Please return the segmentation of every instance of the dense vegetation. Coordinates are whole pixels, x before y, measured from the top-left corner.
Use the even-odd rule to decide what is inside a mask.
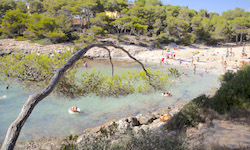
[[[226,114],[230,116],[223,118],[239,118],[243,117],[248,118],[246,123],[250,124],[249,120],[250,108],[250,66],[246,65],[244,68],[236,73],[229,71],[224,75],[222,76],[221,81],[221,86],[220,88],[213,97],[207,97],[206,95],[202,95],[196,98],[189,103],[175,116],[169,121],[167,125],[169,129],[186,129],[187,127],[194,126],[198,125],[199,122],[204,122],[207,120],[211,120],[217,117],[217,113],[222,115]]]
[[[184,7],[167,5],[163,5],[161,1],[157,0],[135,0],[133,7],[128,7],[128,4],[123,0],[56,0],[52,1],[48,0],[2,0],[0,6],[0,16],[2,28],[0,32],[2,38],[11,37],[17,37],[22,40],[26,38],[34,40],[41,39],[48,39],[54,43],[74,40],[79,38],[77,32],[82,32],[82,28],[91,35],[107,36],[107,34],[115,34],[119,37],[125,35],[135,35],[139,41],[142,35],[149,37],[155,37],[155,44],[174,42],[185,45],[197,42],[209,44],[215,44],[219,42],[230,42],[234,41],[240,44],[245,40],[249,40],[250,36],[249,32],[250,26],[250,13],[240,8],[236,8],[233,10],[224,11],[221,16],[217,13],[212,12],[208,14],[207,10],[202,9],[198,12],[194,10]],[[120,12],[120,18],[115,19],[107,16],[104,11],[116,11]],[[80,20],[79,26],[72,26],[72,20],[77,16]],[[29,7],[27,8],[27,3]]]
[[[77,75],[78,70],[83,67],[79,61],[72,70],[67,73],[56,88],[55,91],[58,95],[68,96],[69,97],[74,98],[88,94],[94,94],[100,96],[114,96],[116,97],[131,94],[135,92],[142,93],[148,93],[153,92],[156,90],[163,90],[171,85],[168,81],[168,77],[173,74],[166,75],[161,71],[155,71],[153,72],[147,69],[147,71],[151,76],[151,81],[149,81],[145,71],[134,71],[126,70],[128,71],[118,75],[109,76],[105,74],[104,75],[94,70],[90,73],[86,72],[81,75]],[[34,53],[28,54],[17,53],[1,57],[0,58],[0,82],[5,82],[5,84],[14,84],[18,81],[24,84],[26,88],[30,89],[34,89],[36,88],[40,89],[45,87],[49,82],[53,76],[56,70],[60,67],[71,57],[72,53],[67,51],[66,53],[60,54],[55,53],[53,58],[46,55],[38,55]]]

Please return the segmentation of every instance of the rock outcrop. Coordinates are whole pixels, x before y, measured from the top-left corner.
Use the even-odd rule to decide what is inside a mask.
[[[137,114],[139,115],[120,119],[121,120],[115,121],[113,120],[99,127],[94,128],[83,131],[82,135],[80,135],[77,141],[77,143],[83,143],[86,138],[91,138],[99,136],[103,134],[104,134],[109,137],[110,135],[119,137],[118,139],[123,136],[126,136],[126,133],[131,132],[136,135],[140,130],[148,131],[147,130],[155,131],[153,130],[159,130],[160,132],[160,129],[164,128],[164,127],[169,119],[181,109],[182,108],[170,107],[163,107],[165,108],[160,108],[157,110],[149,114]],[[176,106],[181,107],[185,104],[179,104],[184,102],[182,102],[176,104]]]

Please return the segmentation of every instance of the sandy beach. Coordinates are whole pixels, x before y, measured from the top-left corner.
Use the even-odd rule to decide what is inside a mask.
[[[189,68],[193,70],[193,65],[194,63],[197,67],[196,69],[200,72],[206,68],[208,72],[211,72],[221,74],[225,73],[225,67],[226,65],[226,70],[232,70],[237,71],[236,68],[241,66],[243,61],[249,63],[250,61],[250,44],[246,44],[245,46],[238,46],[234,43],[229,43],[222,46],[214,47],[204,45],[200,44],[195,44],[188,46],[177,46],[179,45],[166,46],[161,49],[152,49],[145,47],[134,45],[128,45],[120,43],[119,45],[128,51],[133,56],[144,63],[155,63],[157,66],[162,67],[167,64],[170,65],[177,65]],[[23,51],[24,53],[29,52],[35,52],[39,54],[44,54],[56,52],[60,51],[61,52],[67,50],[73,50],[72,44],[68,43],[64,44],[44,45],[40,45],[36,43],[31,43],[27,41],[16,41],[13,39],[0,39],[0,48],[1,52],[10,51],[10,50],[14,51],[19,50]],[[108,52],[104,49],[96,47],[89,50],[85,55],[90,57],[102,59],[108,59]],[[112,47],[108,47],[111,51],[111,55],[113,59],[120,61],[130,61],[131,59],[123,52]],[[242,57],[242,51],[244,47],[244,53],[248,56]],[[175,53],[175,57],[173,60],[170,54],[174,55]],[[162,58],[165,58],[161,65],[160,65]],[[228,64],[223,65],[224,61]],[[226,56],[228,50],[228,58]],[[169,55],[169,59],[167,59],[167,55]],[[193,57],[193,63],[191,63]]]
[[[248,59],[250,55],[250,46],[244,46],[245,50],[244,50],[247,55],[248,56],[242,57],[242,52],[243,46],[231,47],[208,47],[192,48],[188,46],[180,48],[174,48],[170,47],[170,52],[166,52],[166,50],[143,51],[135,55],[136,58],[143,61],[145,63],[154,63],[158,64],[163,67],[168,64],[169,65],[177,65],[188,68],[193,69],[193,65],[194,64],[195,64],[198,70],[204,70],[204,72],[206,67],[208,72],[211,72],[221,74],[225,73],[223,62],[225,62],[226,60],[227,65],[226,66],[226,70],[230,70],[237,71],[236,67],[240,67],[243,61],[249,63],[250,59]],[[168,53],[169,54],[175,55],[175,59],[172,59],[171,55],[169,55],[169,59],[167,59],[167,58]],[[229,53],[228,57],[226,57],[227,49]],[[160,65],[162,60],[163,57],[164,59],[162,65]],[[193,64],[191,63],[192,59],[193,59]],[[232,48],[232,53],[230,53],[230,52]],[[180,65],[180,61],[181,59],[181,63]]]

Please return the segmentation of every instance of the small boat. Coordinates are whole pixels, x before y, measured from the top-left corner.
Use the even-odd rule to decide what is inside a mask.
[[[8,97],[5,95],[1,96],[0,95],[0,100],[6,99]]]
[[[76,110],[75,112],[70,109],[72,108],[69,108],[68,111],[70,114],[76,114],[80,113],[80,108],[77,108],[77,112]]]

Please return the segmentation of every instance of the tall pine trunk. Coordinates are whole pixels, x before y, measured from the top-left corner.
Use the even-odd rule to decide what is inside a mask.
[[[241,33],[240,38],[240,46],[242,44],[243,40],[243,33]]]
[[[238,34],[236,32],[236,45],[238,45]]]

